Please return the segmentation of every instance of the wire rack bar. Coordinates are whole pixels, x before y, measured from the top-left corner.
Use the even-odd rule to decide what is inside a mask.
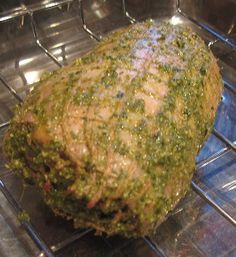
[[[234,86],[230,83],[224,79],[223,81],[225,88],[226,88],[232,92],[232,93],[236,94],[236,90],[235,86]]]
[[[19,96],[14,88],[8,85],[8,84],[2,76],[0,74],[0,80],[5,87],[15,98],[18,102],[23,102],[22,98]]]
[[[8,126],[9,126],[10,122],[11,121],[6,121],[8,122],[4,122],[0,124],[0,129],[4,128]]]
[[[230,149],[226,147],[225,147],[221,149],[217,152],[213,154],[207,158],[201,161],[196,164],[198,170],[205,167],[206,166],[213,162],[222,157],[227,153],[231,150]]]
[[[214,128],[212,133],[224,143],[233,150],[236,151],[236,147],[235,143],[232,142],[224,136],[224,135]]]
[[[193,181],[192,180],[191,185],[192,189],[199,195],[208,203],[216,210],[217,210],[219,214],[220,214],[226,219],[234,226],[236,226],[236,220],[227,212],[211,198],[207,192],[206,192],[201,188]]]
[[[52,251],[40,237],[40,236],[38,233],[29,221],[25,220],[18,220],[22,223],[21,224],[23,227],[31,237],[35,243],[45,254],[45,256],[50,257],[55,257]],[[2,180],[0,180],[0,189],[10,204],[14,211],[17,217],[24,213],[23,209],[22,209],[10,193],[6,187]]]
[[[158,245],[157,243],[153,241],[150,237],[146,236],[142,238],[144,239],[144,240],[151,249],[156,253],[158,257],[167,257],[163,251]]]
[[[91,232],[92,232],[95,230],[91,228],[90,229],[86,229],[85,231],[77,233],[73,235],[67,239],[54,246],[53,246],[50,248],[54,251],[53,252],[57,253],[61,251],[64,248],[70,245],[78,240]]]

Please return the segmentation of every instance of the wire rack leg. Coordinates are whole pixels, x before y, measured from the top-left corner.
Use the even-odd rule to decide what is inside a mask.
[[[82,26],[85,32],[89,34],[91,38],[96,39],[94,40],[99,41],[103,38],[101,36],[97,35],[90,29],[88,27],[86,24],[85,18],[84,15],[84,9],[83,0],[78,0],[80,15],[82,23]]]
[[[178,13],[183,16],[190,20],[190,21],[194,23],[198,26],[202,28],[208,32],[213,35],[219,40],[228,45],[234,49],[236,49],[236,44],[230,39],[226,37],[227,36],[221,33],[216,31],[209,26],[198,21],[193,18],[189,15],[184,12],[181,8],[181,5],[180,0],[178,0],[176,1],[176,5],[177,13]]]
[[[37,45],[46,55],[52,59],[54,63],[56,63],[57,66],[62,67],[64,66],[58,61],[58,60],[49,50],[44,47],[38,37],[38,35],[35,21],[33,15],[33,14],[34,13],[30,12],[31,25],[34,38]]]
[[[127,10],[126,5],[126,0],[121,0],[122,5],[122,9],[125,16],[129,19],[130,23],[132,23],[132,24],[137,22],[136,19],[131,16]]]

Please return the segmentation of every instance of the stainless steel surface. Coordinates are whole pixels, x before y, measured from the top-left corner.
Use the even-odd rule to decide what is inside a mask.
[[[155,236],[136,239],[125,239],[117,236],[109,238],[95,236],[92,230],[74,230],[71,223],[57,217],[46,207],[37,191],[33,186],[25,185],[22,180],[13,173],[5,168],[3,154],[0,150],[0,188],[18,216],[22,216],[23,209],[29,214],[30,220],[23,219],[21,228],[15,223],[11,226],[12,234],[7,229],[14,216],[1,195],[0,202],[0,225],[4,229],[0,239],[0,256],[14,256],[15,247],[9,254],[1,251],[6,248],[5,239],[15,240],[20,253],[25,256],[99,256],[164,256],[185,257],[196,256],[217,257],[236,256],[236,110],[236,2],[232,0],[225,1],[183,0],[174,1],[136,0],[64,0],[50,1],[30,0],[20,1],[15,0],[7,1],[0,1],[0,140],[1,148],[4,133],[12,116],[14,106],[23,99],[45,71],[51,71],[70,62],[90,50],[102,36],[119,27],[148,18],[153,18],[157,22],[162,19],[169,19],[173,24],[180,23],[189,24],[196,32],[200,34],[218,59],[225,87],[221,103],[218,110],[214,131],[197,157],[197,168],[192,183],[192,189],[165,221],[157,230]],[[24,233],[25,229],[39,248],[32,246],[32,242]],[[24,239],[17,237],[15,231],[20,231],[24,235]]]

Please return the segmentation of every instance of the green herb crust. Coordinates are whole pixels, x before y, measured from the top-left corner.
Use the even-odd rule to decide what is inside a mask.
[[[74,221],[75,227],[94,227],[98,233],[121,234],[128,237],[151,234],[169,212],[185,194],[188,189],[195,167],[195,158],[203,143],[211,131],[222,90],[222,83],[215,58],[203,42],[190,28],[180,25],[173,26],[167,22],[158,23],[144,22],[115,31],[100,43],[88,54],[71,64],[44,77],[26,99],[23,105],[19,107],[6,135],[4,147],[9,167],[37,185],[42,193],[46,202],[56,213]]]

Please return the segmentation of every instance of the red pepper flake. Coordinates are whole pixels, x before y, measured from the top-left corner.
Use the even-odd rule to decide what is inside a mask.
[[[51,189],[51,185],[50,181],[46,181],[43,187],[44,190],[47,194]]]
[[[88,209],[90,209],[94,208],[97,203],[100,199],[102,194],[102,190],[101,190],[99,191],[98,191],[88,203],[87,206]]]
[[[68,187],[67,189],[67,193],[70,194],[74,193],[75,192],[75,188],[73,187]]]

